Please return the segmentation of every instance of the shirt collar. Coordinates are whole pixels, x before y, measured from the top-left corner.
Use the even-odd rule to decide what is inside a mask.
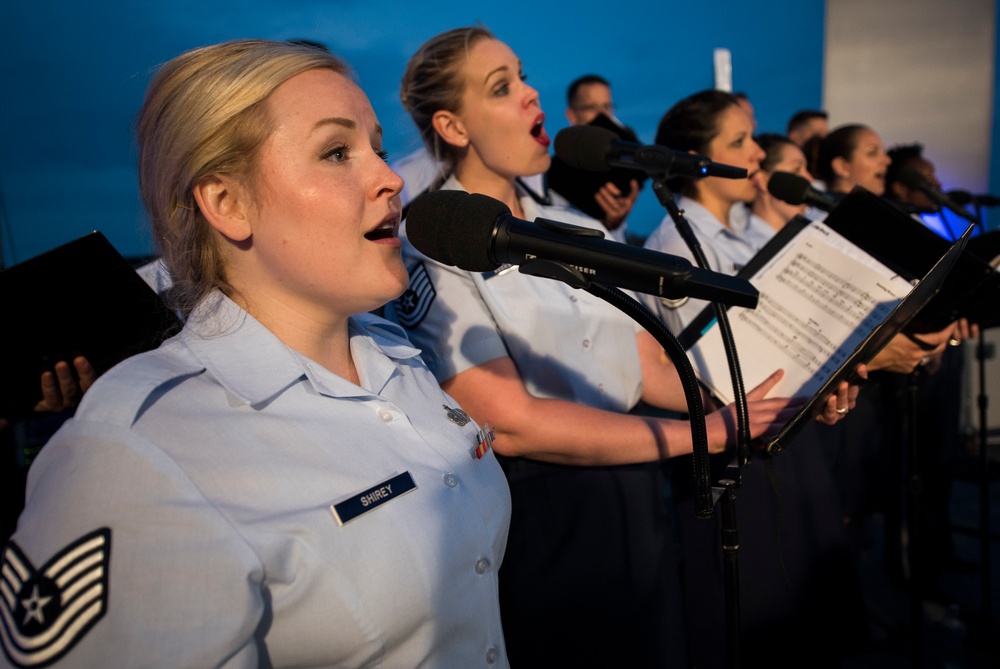
[[[353,358],[363,385],[373,393],[380,394],[390,380],[398,371],[397,361],[419,357],[420,351],[410,343],[402,327],[372,314],[365,313],[352,317],[349,321],[351,349]]]
[[[515,182],[515,189],[526,220],[533,220],[543,215],[540,205],[524,189],[520,183]],[[441,186],[441,190],[454,190],[458,191],[469,192],[461,183],[453,173]]]
[[[729,218],[730,228],[724,225],[706,208],[695,200],[682,196],[677,199],[678,208],[682,209],[692,226],[708,238],[716,236],[724,236],[740,239],[746,234],[749,224],[749,210],[744,203],[736,203],[729,211]]]
[[[220,291],[213,291],[193,310],[180,337],[192,353],[224,388],[241,402],[250,405],[261,404],[273,398],[295,383],[303,379],[319,393],[341,397],[378,394],[396,371],[394,360],[416,357],[420,352],[410,344],[401,328],[370,314],[362,314],[349,319],[351,350],[361,378],[368,390],[363,389],[338,376],[286,345],[273,333]]]

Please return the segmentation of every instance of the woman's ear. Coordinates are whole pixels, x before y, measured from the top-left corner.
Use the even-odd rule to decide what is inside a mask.
[[[435,130],[442,139],[444,141],[450,145],[462,148],[468,147],[469,141],[469,137],[466,129],[460,118],[450,111],[438,110],[432,118],[432,124]]]
[[[831,167],[833,172],[838,178],[845,179],[849,176],[850,172],[848,161],[845,158],[837,156],[831,162]]]
[[[762,194],[768,192],[767,187],[771,174],[762,170],[758,170],[750,177],[750,181],[758,192]]]
[[[231,177],[225,175],[213,174],[201,180],[193,189],[195,199],[202,213],[211,226],[225,237],[235,242],[242,242],[249,238],[252,232],[249,218],[247,214],[249,210],[247,195],[239,182]]]

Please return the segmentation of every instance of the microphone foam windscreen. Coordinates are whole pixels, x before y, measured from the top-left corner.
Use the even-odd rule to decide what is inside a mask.
[[[406,235],[415,248],[428,257],[450,266],[455,266],[467,271],[482,272],[494,270],[500,265],[490,259],[490,251],[495,224],[501,215],[510,213],[509,207],[494,198],[479,194],[471,194],[460,191],[435,191],[420,195],[410,204],[406,221]]]
[[[610,169],[607,163],[607,157],[611,150],[613,141],[620,139],[615,133],[607,129],[593,126],[572,126],[559,131],[555,137],[554,146],[556,155],[570,166],[580,169],[591,171],[606,171]]]
[[[798,205],[803,203],[811,186],[809,180],[789,172],[775,171],[771,176],[768,182],[768,191],[775,197],[789,204]]]

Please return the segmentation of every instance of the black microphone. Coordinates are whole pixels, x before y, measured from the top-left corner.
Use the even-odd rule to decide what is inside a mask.
[[[971,223],[978,224],[977,220],[970,213],[953,201],[923,175],[911,166],[905,165],[897,173],[897,180],[906,187],[923,193],[938,206],[949,209]]]
[[[813,187],[808,179],[789,172],[774,171],[768,182],[768,191],[775,197],[787,203],[795,205],[805,204],[829,212],[837,205],[838,201],[836,197]]]
[[[504,264],[527,265],[544,261],[566,265],[590,281],[672,299],[690,297],[750,308],[757,306],[759,292],[746,280],[695,267],[687,259],[604,239],[600,231],[541,218],[531,222],[514,217],[504,203],[484,195],[453,191],[436,191],[421,195],[412,201],[405,224],[406,236],[416,249],[438,262],[472,272],[492,271]],[[521,272],[532,273],[527,266]]]
[[[1000,197],[989,194],[973,194],[968,191],[962,190],[951,190],[945,194],[951,201],[960,206],[965,206],[970,204],[985,207],[993,207],[1000,206]]]
[[[555,137],[554,148],[557,156],[572,167],[589,171],[606,171],[614,167],[633,169],[664,177],[679,176],[700,178],[707,176],[730,178],[746,178],[748,174],[746,169],[713,162],[706,156],[678,151],[659,145],[645,145],[620,140],[613,131],[594,126],[572,126],[559,131]]]

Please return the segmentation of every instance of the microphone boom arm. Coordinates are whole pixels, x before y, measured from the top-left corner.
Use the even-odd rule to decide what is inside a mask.
[[[687,259],[604,239],[601,231],[537,217],[534,226],[518,227],[516,235],[509,234],[499,219],[493,230],[490,247],[492,260],[500,266],[513,258],[530,260],[540,259],[563,263],[601,283],[669,299],[688,297],[755,309],[760,293],[746,280],[694,266]],[[576,238],[584,243],[567,247],[565,239]],[[655,288],[650,285],[649,276],[657,277]],[[608,259],[617,259],[611,264]]]

